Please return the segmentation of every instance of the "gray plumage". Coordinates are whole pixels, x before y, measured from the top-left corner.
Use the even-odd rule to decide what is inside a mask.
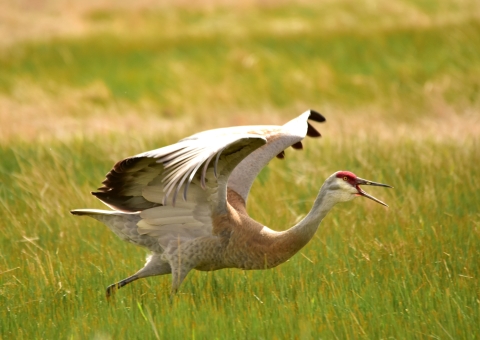
[[[326,121],[319,113],[310,110],[282,126],[244,126],[204,131],[165,147],[140,154],[118,162],[107,175],[102,187],[94,195],[114,210],[97,210],[85,209],[73,210],[72,214],[89,216],[103,222],[121,239],[149,249],[152,253],[144,267],[132,276],[108,287],[107,297],[116,289],[140,278],[172,273],[172,294],[176,291],[190,270],[215,270],[224,268],[261,269],[271,268],[285,261],[292,256],[312,238],[320,222],[335,203],[350,200],[359,195],[368,197],[384,204],[360,189],[359,184],[387,186],[379,183],[363,180],[348,172],[337,172],[328,179],[322,187],[311,211],[299,224],[283,232],[274,231],[250,218],[246,210],[246,201],[253,181],[262,168],[275,156],[283,158],[286,147],[302,148],[301,142],[305,136],[317,137],[321,134],[308,123],[308,119],[320,122]]]

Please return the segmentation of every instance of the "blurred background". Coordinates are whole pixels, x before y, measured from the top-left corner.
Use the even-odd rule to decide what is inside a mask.
[[[465,138],[479,133],[480,44],[479,23],[480,3],[474,0],[318,1],[228,1],[224,0],[196,1],[119,1],[1,0],[0,7],[0,142],[22,139],[67,138],[113,132],[135,135],[156,134],[172,130],[172,124],[177,130],[254,123],[281,123],[311,107],[325,114],[333,130],[347,123],[347,132],[376,131],[386,138],[399,137]]]
[[[480,166],[480,1],[476,0],[267,0],[128,1],[120,0],[0,0],[0,271],[0,339],[101,339],[138,338],[177,339],[200,338],[283,339],[475,338],[480,332]],[[252,124],[283,124],[308,109],[318,110],[328,121],[316,127],[324,137],[306,140],[303,152],[287,150],[285,160],[274,159],[261,173],[250,194],[248,210],[254,218],[275,230],[284,230],[305,216],[324,179],[336,170],[351,170],[359,176],[394,186],[394,190],[372,189],[372,194],[390,205],[389,210],[363,199],[333,208],[310,244],[285,264],[269,271],[224,270],[212,273],[192,272],[177,297],[169,304],[170,276],[140,280],[119,291],[113,304],[104,301],[104,287],[132,274],[144,264],[146,251],[123,242],[98,222],[69,215],[70,208],[106,208],[88,193],[96,189],[114,163],[130,155],[167,145],[196,132],[217,127]]]

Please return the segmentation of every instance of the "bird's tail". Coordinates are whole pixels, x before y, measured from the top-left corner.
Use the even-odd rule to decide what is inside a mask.
[[[123,240],[142,246],[154,251],[159,247],[157,240],[147,235],[142,235],[138,234],[137,223],[141,220],[140,213],[127,213],[109,210],[89,209],[76,209],[70,211],[73,215],[82,216],[88,216],[97,220],[103,223],[107,226],[119,237]]]
[[[71,214],[81,216],[89,216],[93,218],[96,218],[102,216],[114,216],[131,215],[135,215],[133,214],[128,214],[117,211],[110,210],[90,209],[77,209],[73,210],[70,210]]]

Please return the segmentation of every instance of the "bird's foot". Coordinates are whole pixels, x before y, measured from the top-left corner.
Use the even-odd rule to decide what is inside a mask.
[[[107,301],[110,301],[110,297],[114,295],[117,289],[119,289],[128,284],[138,279],[139,278],[137,275],[133,275],[119,282],[113,284],[107,287],[106,292],[106,297]]]
[[[122,286],[120,281],[119,283],[115,283],[107,287],[106,292],[106,298],[108,302],[112,301],[109,299],[116,293],[117,289],[121,288]]]

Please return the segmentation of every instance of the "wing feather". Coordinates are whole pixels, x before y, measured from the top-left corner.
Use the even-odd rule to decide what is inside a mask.
[[[175,204],[176,194],[185,183],[184,199],[186,199],[188,187],[203,164],[204,168],[200,173],[200,184],[205,188],[206,171],[215,156],[214,172],[217,173],[218,163],[222,152],[231,147],[235,148],[237,142],[243,140],[261,139],[265,143],[264,137],[253,134],[243,133],[234,135],[223,135],[215,138],[193,139],[187,139],[166,147],[150,151],[128,158],[117,163],[107,175],[101,187],[93,194],[103,202],[114,209],[127,212],[139,211],[160,205],[166,205],[169,197],[174,193],[172,203]],[[162,202],[143,199],[142,191],[145,186],[160,185],[165,194]]]
[[[326,122],[325,118],[319,113],[312,110],[308,110],[296,118],[279,127],[271,128],[264,128],[262,135],[267,138],[267,144],[254,151],[246,157],[242,161],[233,171],[228,180],[228,187],[238,193],[243,199],[246,202],[251,187],[259,172],[275,157],[282,159],[285,157],[284,150],[291,146],[295,149],[303,149],[302,141],[306,136],[313,137],[319,137],[322,135],[307,121],[312,120],[316,122]]]
[[[101,188],[94,195],[112,208],[126,212],[140,211],[141,220],[137,224],[139,234],[152,236],[162,240],[162,248],[175,239],[189,239],[214,233],[211,219],[212,211],[225,211],[227,204],[227,179],[231,172],[240,161],[254,150],[266,143],[266,138],[254,134],[242,133],[234,135],[225,135],[215,138],[193,139],[181,141],[173,146],[157,149],[131,157],[117,163],[107,176]],[[184,193],[184,200],[176,200],[177,194],[182,189]]]
[[[128,212],[140,212],[141,219],[137,225],[139,234],[156,237],[164,249],[173,240],[182,240],[219,233],[212,226],[212,214],[226,213],[227,201],[227,186],[238,193],[245,201],[254,179],[262,168],[277,155],[284,156],[284,149],[290,146],[298,149],[302,148],[301,140],[306,136],[321,136],[308,122],[308,119],[319,122],[324,121],[324,117],[313,111],[308,111],[283,126],[253,126],[228,128],[205,131],[184,139],[174,144],[127,158],[115,164],[98,190],[94,195],[113,209]],[[177,200],[178,192],[183,192],[183,200]]]

